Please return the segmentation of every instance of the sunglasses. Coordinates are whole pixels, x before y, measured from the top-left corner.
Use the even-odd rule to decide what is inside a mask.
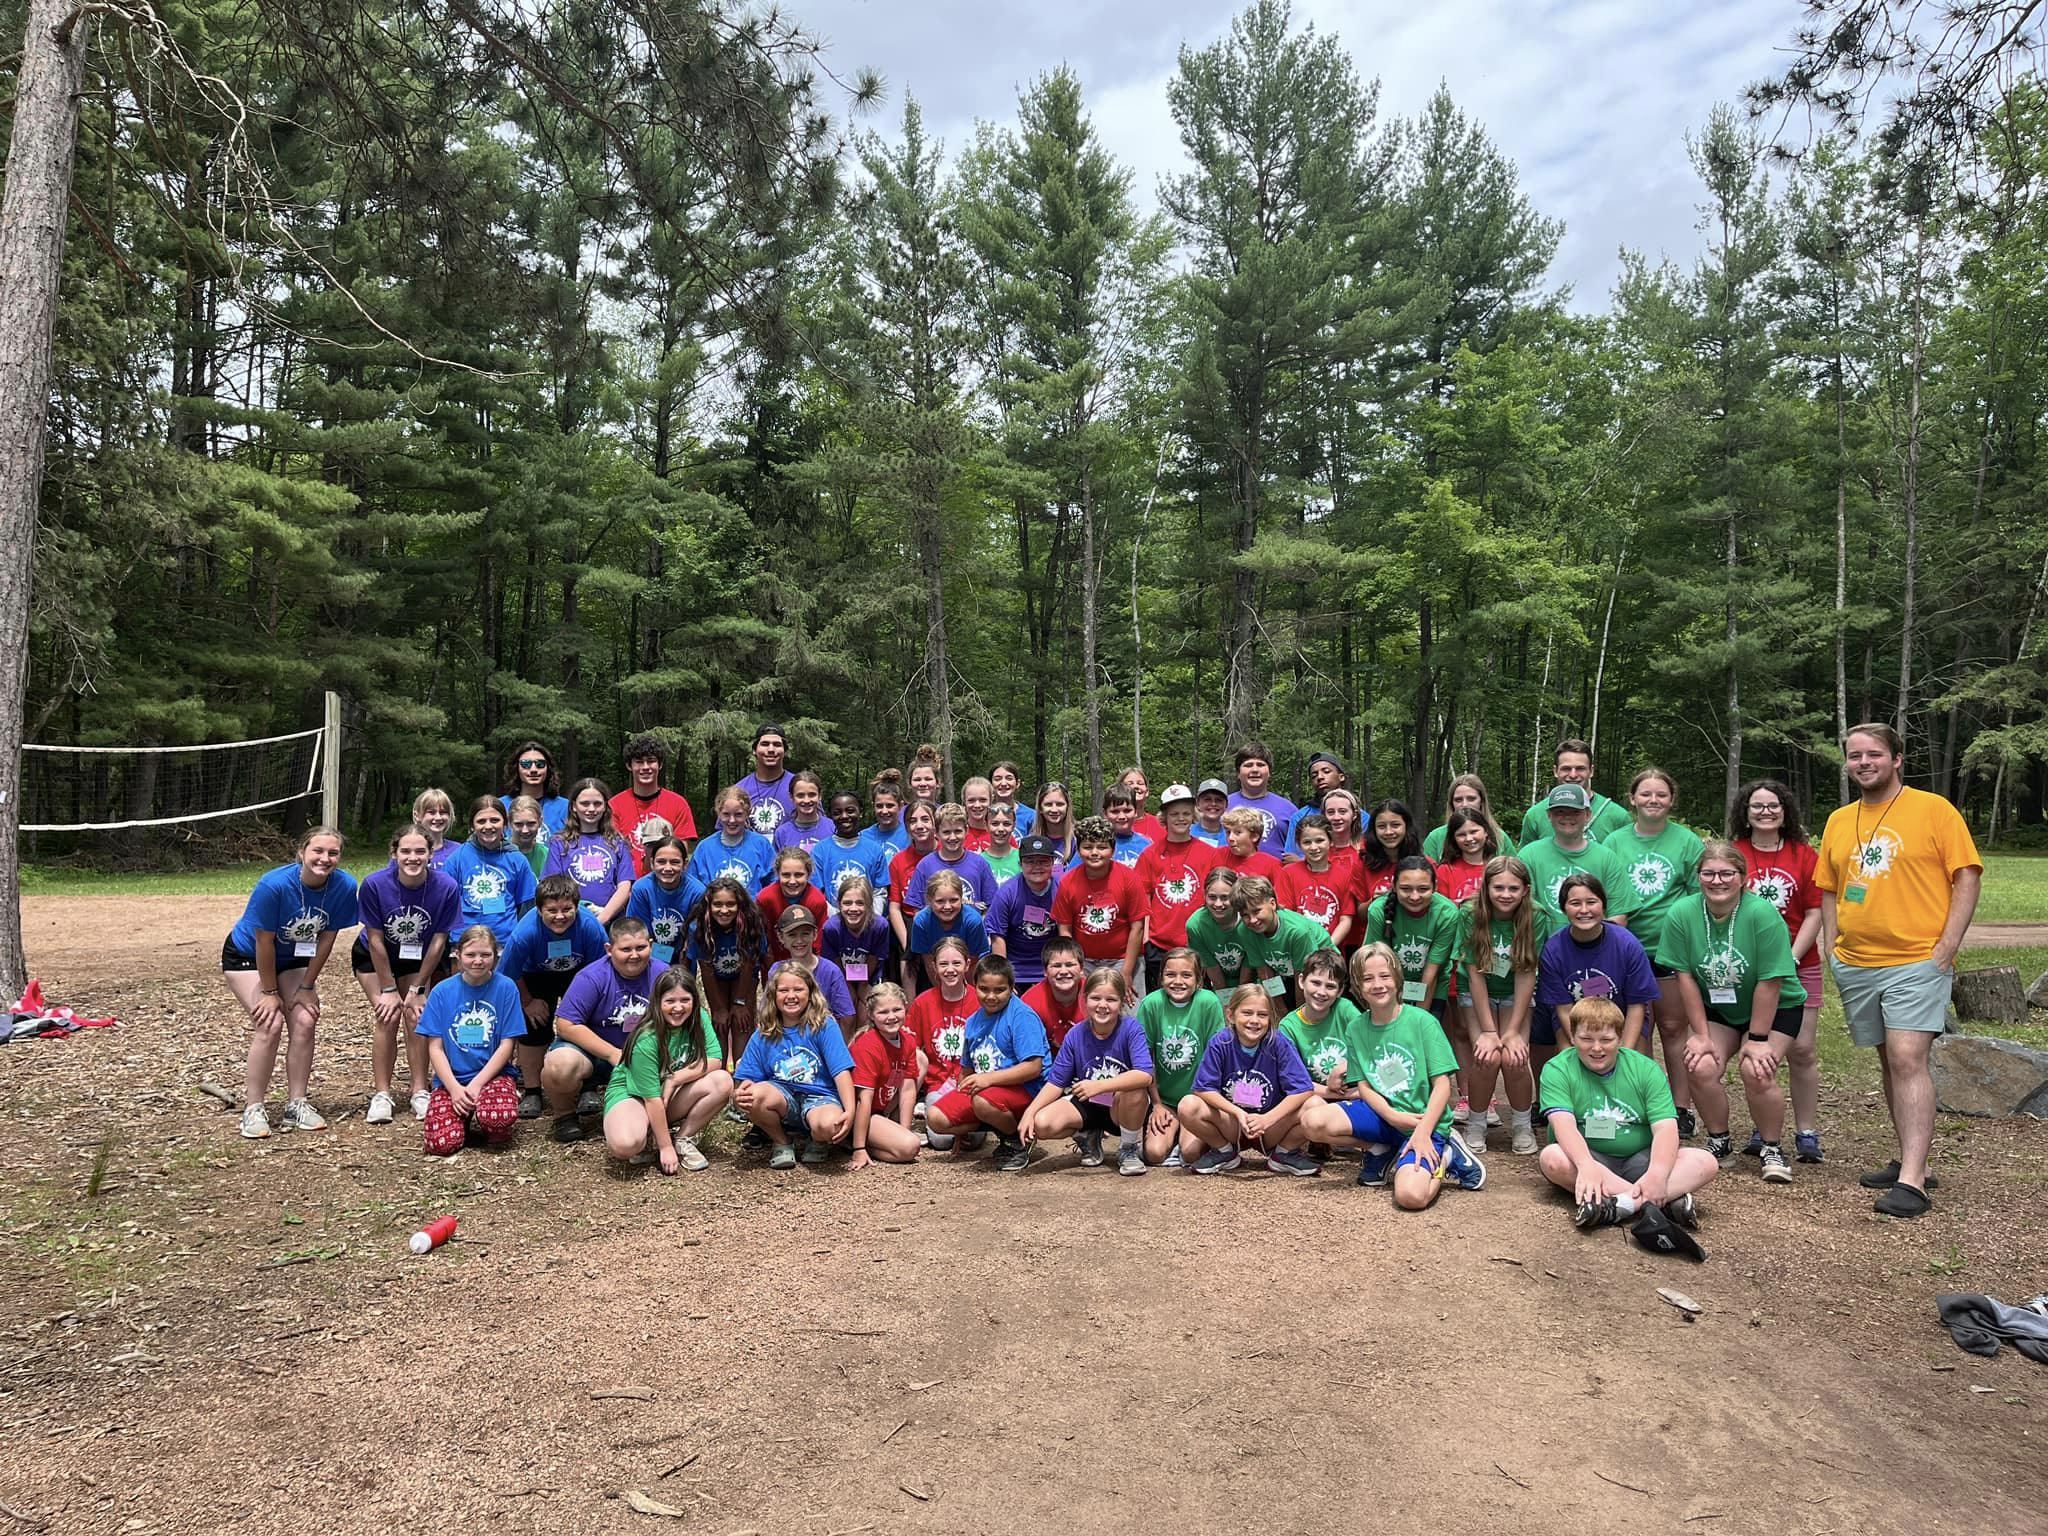
[[[521,769],[544,769],[549,767],[548,760],[540,758],[524,758],[519,760],[517,766]]]

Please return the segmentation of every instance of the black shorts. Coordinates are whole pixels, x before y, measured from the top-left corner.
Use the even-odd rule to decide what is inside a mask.
[[[1796,1040],[1803,1026],[1805,1013],[1805,1003],[1779,1008],[1772,1017],[1770,1033],[1783,1035]],[[1749,1030],[1749,1020],[1739,1024],[1731,1023],[1719,1014],[1710,1015],[1711,1022],[1747,1037]]]
[[[1122,1128],[1116,1122],[1110,1109],[1091,1100],[1081,1100],[1076,1104],[1081,1116],[1080,1133],[1120,1134]]]
[[[559,1004],[579,972],[542,969],[528,972],[517,979],[531,996],[547,1001],[550,1005]]]
[[[375,974],[375,965],[364,939],[359,935],[350,951],[350,963],[352,972],[358,975]],[[420,965],[414,962],[409,969],[399,969],[406,962],[394,962],[392,972],[394,981],[405,991],[408,982],[420,975]],[[432,978],[437,981],[453,974],[453,966],[444,953],[444,959]]]
[[[223,973],[249,973],[258,971],[257,959],[235,948],[231,934],[223,943],[221,954],[221,969]],[[277,974],[303,968],[309,964],[309,959],[297,956],[282,945],[274,945],[274,969]]]
[[[1672,979],[1679,973],[1677,968],[1657,963],[1653,959],[1651,967],[1654,975],[1660,982]]]

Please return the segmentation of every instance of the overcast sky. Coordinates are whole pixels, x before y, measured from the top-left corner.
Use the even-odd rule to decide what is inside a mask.
[[[1413,117],[1441,81],[1518,168],[1537,209],[1567,226],[1551,281],[1573,287],[1575,308],[1606,309],[1622,245],[1689,265],[1698,249],[1697,190],[1683,143],[1717,101],[1737,102],[1743,86],[1774,71],[1802,9],[1797,0],[1325,0],[1294,0],[1294,18],[1342,39],[1363,78],[1381,80],[1381,113]],[[928,127],[957,151],[978,119],[1012,123],[1019,89],[1064,62],[1079,74],[1099,133],[1110,150],[1134,170],[1136,187],[1149,206],[1160,174],[1185,168],[1165,94],[1182,43],[1202,47],[1224,34],[1241,3],[1193,0],[788,0],[788,9],[830,43],[829,60],[839,72],[872,65],[886,77],[890,99],[868,125],[890,132],[907,90],[921,102]]]

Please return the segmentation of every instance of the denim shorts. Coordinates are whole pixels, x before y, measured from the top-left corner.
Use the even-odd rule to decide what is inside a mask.
[[[1945,1030],[1954,974],[1939,967],[1931,960],[1884,967],[1857,967],[1832,958],[1831,965],[1853,1044],[1865,1047],[1881,1047],[1888,1029],[1938,1034]]]

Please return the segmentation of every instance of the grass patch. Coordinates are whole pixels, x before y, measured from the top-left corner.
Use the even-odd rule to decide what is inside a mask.
[[[1975,917],[1980,922],[2048,922],[2048,855],[2005,853],[1991,853],[1984,856],[1985,872],[1981,899]]]
[[[1824,1082],[1831,1086],[1856,1090],[1876,1089],[1879,1081],[1875,1052],[1851,1044],[1831,972],[1824,967],[1824,999],[1819,1028],[1819,1051]],[[2048,969],[2048,946],[2005,948],[1965,948],[1958,958],[1958,969],[1969,970],[2008,965],[2018,968],[2025,986]],[[2033,1009],[2027,1023],[2009,1026],[1967,1022],[1961,1026],[1963,1033],[1994,1036],[2048,1051],[2048,1011]]]
[[[260,877],[278,864],[251,863],[207,870],[119,873],[64,866],[25,865],[20,873],[24,894],[79,896],[246,896]],[[345,860],[344,867],[359,880],[383,866],[385,860]]]

